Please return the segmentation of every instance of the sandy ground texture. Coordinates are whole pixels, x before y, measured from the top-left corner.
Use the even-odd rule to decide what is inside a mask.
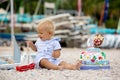
[[[63,71],[58,70],[54,70],[40,69],[29,70],[24,72],[19,72],[13,69],[14,70],[0,70],[0,80],[120,80],[120,61],[119,63],[120,59],[120,49],[116,50],[117,49],[101,49],[107,54],[107,58],[110,62],[110,66],[111,68],[107,70],[61,70]],[[80,52],[86,49],[70,48],[64,48],[63,47],[62,52],[60,59],[61,59],[68,62],[69,63],[75,63],[77,59],[79,59]]]

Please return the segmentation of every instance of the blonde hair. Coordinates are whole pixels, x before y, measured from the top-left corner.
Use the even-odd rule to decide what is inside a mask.
[[[50,20],[46,19],[41,21],[40,22],[37,27],[37,32],[39,32],[39,28],[41,27],[45,29],[47,30],[45,31],[48,31],[52,33],[53,34],[54,34],[54,30],[55,28],[53,22]]]

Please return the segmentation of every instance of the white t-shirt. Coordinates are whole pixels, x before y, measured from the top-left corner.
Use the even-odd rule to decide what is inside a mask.
[[[57,59],[53,58],[52,55],[53,51],[59,49],[61,49],[61,46],[59,42],[61,40],[58,38],[54,38],[50,40],[43,41],[39,38],[38,38],[35,44],[35,45],[37,49],[37,54],[35,60],[36,63],[39,63],[41,59],[45,58],[49,60],[51,62],[55,64],[59,64],[59,60],[58,62]],[[57,62],[56,63],[56,61],[57,61]]]

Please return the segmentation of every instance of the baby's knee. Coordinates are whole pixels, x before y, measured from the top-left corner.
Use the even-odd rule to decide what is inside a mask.
[[[48,62],[48,59],[44,58],[40,60],[40,64],[43,64]]]
[[[49,63],[48,59],[44,58],[40,60],[39,65],[41,67],[45,67],[43,66],[47,65],[48,61]]]

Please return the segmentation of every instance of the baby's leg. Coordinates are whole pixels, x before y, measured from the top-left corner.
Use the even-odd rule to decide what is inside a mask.
[[[64,62],[64,61],[60,63],[60,65],[64,65],[65,70],[66,69],[75,70],[79,70],[79,69],[81,65],[81,61],[77,60],[76,64],[71,64]]]
[[[45,58],[40,61],[40,65],[48,69],[58,70],[62,70],[63,68],[62,64],[61,66],[56,65],[52,63],[46,59]]]

